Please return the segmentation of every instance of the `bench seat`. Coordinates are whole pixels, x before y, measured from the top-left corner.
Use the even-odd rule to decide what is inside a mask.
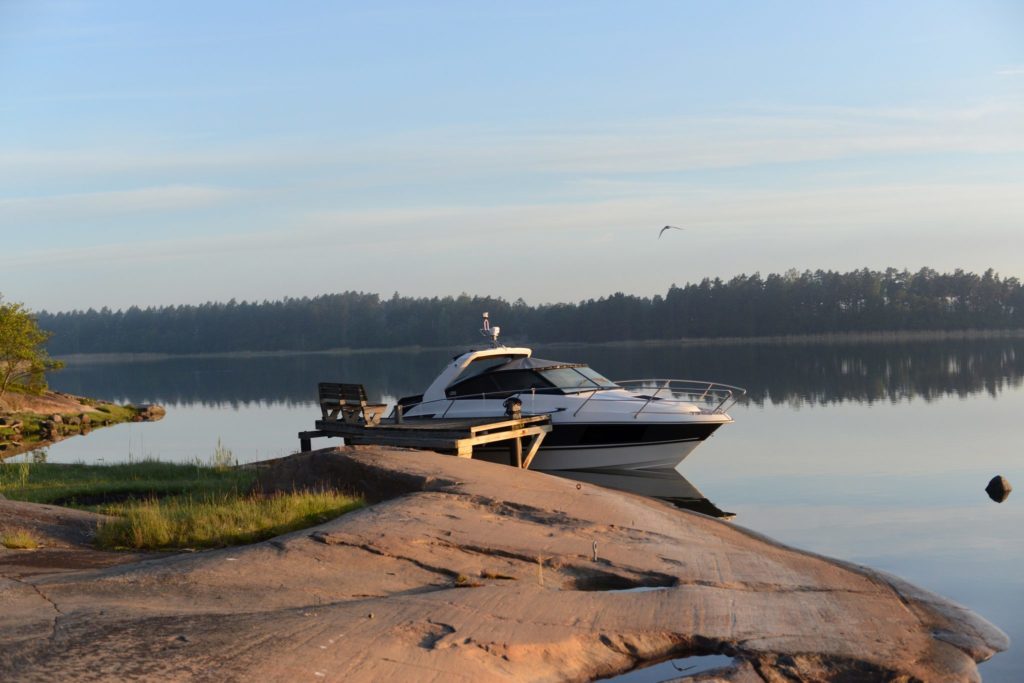
[[[318,395],[323,421],[340,420],[348,424],[368,426],[375,426],[379,424],[387,405],[368,402],[365,388],[360,384],[331,383],[325,382],[318,384]]]

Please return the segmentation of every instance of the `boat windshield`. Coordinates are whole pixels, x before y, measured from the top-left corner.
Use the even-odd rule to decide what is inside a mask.
[[[451,383],[454,384],[482,374],[490,371],[520,357],[519,355],[500,355],[496,356],[488,356],[474,359],[469,364]]]
[[[450,386],[446,391],[446,396],[450,398],[476,398],[480,397],[501,398],[528,391],[552,392],[557,390],[549,382],[532,370],[515,370],[484,373],[470,377]]]
[[[617,385],[587,366],[574,366],[541,370],[540,374],[552,384],[565,392],[575,392],[599,389],[610,389],[617,388]]]
[[[529,369],[499,370],[477,374],[460,380],[447,388],[446,393],[447,398],[500,398],[526,392],[547,393],[577,393],[583,391],[619,388],[616,384],[586,366],[560,366],[537,370]]]

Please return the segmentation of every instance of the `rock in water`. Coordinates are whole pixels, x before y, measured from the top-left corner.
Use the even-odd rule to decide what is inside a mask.
[[[1000,503],[1006,500],[1012,490],[1012,487],[1006,478],[999,474],[991,479],[985,489],[990,498],[995,502]]]

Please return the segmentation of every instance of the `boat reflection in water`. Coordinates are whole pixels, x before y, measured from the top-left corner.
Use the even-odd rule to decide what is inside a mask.
[[[588,471],[561,471],[548,473],[565,478],[660,499],[671,503],[677,507],[690,510],[721,519],[732,519],[736,514],[721,510],[687,479],[674,469],[661,469],[659,470],[637,470],[627,473],[622,472],[612,473]]]

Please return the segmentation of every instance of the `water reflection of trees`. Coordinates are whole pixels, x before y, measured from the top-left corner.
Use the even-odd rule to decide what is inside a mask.
[[[929,400],[944,396],[966,396],[983,392],[994,396],[1007,387],[1019,386],[1024,376],[1024,339],[1000,339],[929,342],[824,344],[749,344],[636,347],[568,346],[535,349],[540,357],[586,362],[615,379],[650,377],[706,379],[747,387],[749,401],[756,404],[900,401],[913,398]],[[314,401],[317,381],[362,382],[374,400],[420,393],[453,354],[439,351],[356,354],[174,359],[146,362],[73,365],[52,376],[51,383],[58,390],[110,399],[170,404],[235,405],[264,402],[302,404]]]
[[[316,402],[317,382],[326,381],[360,382],[366,385],[372,399],[418,393],[433,379],[451,354],[436,352],[395,352],[343,355],[312,354],[257,357],[183,358],[148,361],[70,365],[50,378],[52,388],[76,394],[133,402],[155,402],[167,405],[186,404],[238,406],[263,402],[277,402],[292,405]]]
[[[1019,386],[1024,376],[1024,341],[1017,339],[888,343],[808,344],[739,344],[712,346],[660,347],[638,349],[598,347],[559,348],[550,352],[585,360],[615,378],[654,376],[705,379],[743,386],[748,390],[748,401],[758,405],[788,403],[826,404],[850,401],[867,403],[922,398],[926,401],[945,396],[963,397],[982,392],[995,396],[1006,387]]]

